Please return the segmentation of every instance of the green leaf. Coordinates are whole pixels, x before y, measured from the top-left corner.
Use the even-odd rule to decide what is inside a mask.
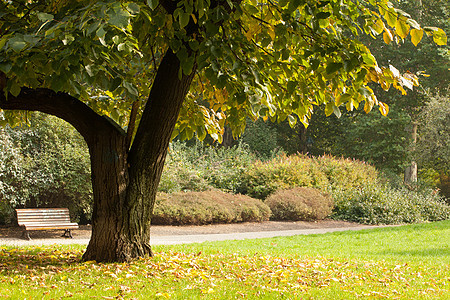
[[[289,3],[287,10],[290,13],[295,11],[300,5],[304,4],[304,0],[290,0]]]
[[[198,126],[196,132],[197,132],[197,136],[200,141],[203,141],[206,137],[206,131],[204,127],[205,126]]]
[[[104,31],[104,27],[102,24],[102,26],[98,28],[96,32],[96,36],[100,38],[100,37],[104,37],[106,33],[105,29]]]
[[[316,16],[317,19],[326,19],[332,14],[329,12],[319,12]]]
[[[54,19],[54,16],[50,14],[41,12],[38,12],[37,15],[39,20],[43,22],[50,21]]]
[[[9,40],[8,45],[11,48],[16,52],[19,52],[24,49],[27,45],[27,43],[22,39],[18,37],[14,37]]]
[[[11,69],[12,68],[12,64],[9,62],[0,62],[0,71],[4,72],[5,74],[9,72]]]
[[[439,28],[439,29],[433,32],[433,38],[434,42],[438,45],[447,45],[447,38],[446,34],[443,30]]]
[[[334,62],[330,63],[329,63],[326,68],[326,73],[329,74],[333,73],[337,71],[343,67],[343,63],[339,63]]]
[[[317,59],[311,59],[310,61],[311,69],[314,71],[316,71],[318,68],[320,64],[320,61]]]
[[[3,49],[3,48],[8,40],[7,38],[2,38],[4,39],[0,39],[0,50]]]
[[[278,7],[283,7],[287,5],[289,2],[289,0],[279,0],[278,5],[280,6]]]
[[[159,0],[147,0],[147,3],[149,7],[153,10],[158,6],[159,2]]]
[[[140,11],[140,6],[135,3],[129,3],[127,7],[128,11],[133,14],[138,14]]]
[[[128,25],[130,14],[128,11],[121,9],[120,8],[117,12],[113,10],[110,10],[108,15],[110,19],[109,18],[109,23],[114,26],[121,28],[126,28]]]
[[[245,8],[249,14],[254,15],[256,15],[260,13],[260,10],[254,6],[250,4],[246,4],[245,7]]]
[[[11,94],[15,97],[17,97],[19,94],[21,90],[21,88],[17,83],[16,81],[13,81],[10,91]]]
[[[195,60],[195,58],[194,56],[190,56],[185,60],[183,61],[181,66],[185,75],[189,75],[192,71]]]
[[[118,76],[114,78],[110,81],[110,85],[109,90],[112,91],[116,90],[122,82],[122,81],[121,77]]]
[[[182,12],[184,13],[180,13],[179,18],[180,27],[183,28],[187,26],[189,22],[190,18],[190,14],[188,13]]]
[[[122,84],[127,90],[131,95],[138,96],[138,91],[134,86],[134,85],[126,81],[125,80]]]
[[[384,17],[386,20],[389,26],[394,27],[397,21],[397,14],[392,11],[388,10],[385,14]]]
[[[289,95],[291,95],[294,91],[297,85],[297,82],[293,81],[289,81],[287,85],[287,90]]]
[[[362,55],[364,63],[370,66],[376,66],[377,64],[375,57],[370,53],[363,53]]]
[[[74,41],[75,39],[72,35],[68,34],[64,36],[66,37],[62,40],[62,41],[64,45],[67,45]]]

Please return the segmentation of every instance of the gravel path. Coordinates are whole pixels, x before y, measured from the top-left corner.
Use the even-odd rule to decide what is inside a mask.
[[[379,227],[339,221],[329,220],[314,222],[272,222],[227,224],[196,226],[152,226],[150,243],[153,245],[163,245],[193,243],[199,243],[209,241],[238,240],[247,239],[266,238],[270,237],[315,234],[321,234],[329,232],[352,230],[358,230]],[[82,244],[87,245],[89,241],[91,230],[90,226],[80,226],[80,230],[73,230],[74,239],[68,239],[60,237],[62,230],[36,231],[30,233],[32,240],[28,241],[21,238],[21,230],[17,227],[0,227],[0,245],[19,246],[62,244]]]

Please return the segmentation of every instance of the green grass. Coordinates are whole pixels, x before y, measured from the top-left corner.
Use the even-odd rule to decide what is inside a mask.
[[[165,299],[233,299],[237,298],[256,299],[370,299],[450,299],[450,255],[449,251],[450,221],[434,223],[320,235],[182,245],[153,247],[157,255],[153,258],[139,260],[129,264],[99,264],[92,262],[80,262],[82,246],[62,246],[23,248],[0,247],[0,298],[21,299],[58,299],[68,297],[79,299]]]
[[[238,241],[231,241],[173,246],[172,249],[176,251],[190,252],[202,250],[206,253],[222,252],[248,254],[257,253],[275,255],[286,257],[313,256],[317,255],[335,258],[374,260],[390,260],[410,262],[427,262],[431,260],[433,264],[450,264],[450,220],[441,222],[369,229],[355,232],[348,231],[314,235],[301,235],[289,237],[284,237]]]

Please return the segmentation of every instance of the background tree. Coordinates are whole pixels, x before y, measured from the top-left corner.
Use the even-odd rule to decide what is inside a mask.
[[[430,177],[437,181],[437,185],[441,190],[443,194],[449,202],[450,196],[450,136],[450,106],[450,101],[448,96],[437,96],[432,97],[420,114],[418,120],[419,120],[421,129],[416,147],[416,157],[419,164],[423,169],[424,177]]]
[[[387,119],[379,114],[365,114],[362,108],[349,112],[343,112],[340,119],[332,117],[328,118],[321,114],[314,114],[307,129],[302,124],[298,124],[291,129],[286,122],[270,125],[276,129],[279,138],[278,145],[283,147],[288,153],[307,152],[313,155],[320,155],[327,153],[339,156],[353,157],[372,162],[380,169],[398,174],[403,173],[404,167],[410,163],[414,156],[411,152],[411,132],[406,129],[411,128],[411,122],[419,123],[419,136],[422,129],[419,115],[435,93],[447,96],[450,76],[448,74],[450,58],[448,45],[435,46],[432,38],[424,36],[420,44],[414,45],[415,41],[405,40],[395,43],[386,44],[385,40],[375,39],[371,36],[363,35],[358,37],[372,52],[380,65],[395,65],[396,69],[405,70],[426,76],[420,76],[421,86],[415,88],[406,95],[390,90],[383,93],[383,87],[372,85],[379,99],[388,104],[391,112]],[[449,1],[433,0],[412,1],[397,2],[398,7],[410,13],[413,18],[421,22],[442,28],[447,32],[450,28]],[[389,41],[388,36],[383,37]],[[307,133],[302,137],[303,132]],[[420,162],[424,162],[423,157]]]
[[[413,41],[419,41],[424,34],[432,36],[437,44],[446,44],[446,35],[441,29],[422,27],[387,1],[259,1],[182,1],[156,0],[128,2],[69,1],[2,1],[0,28],[0,68],[3,93],[0,97],[0,108],[7,110],[35,110],[54,115],[67,121],[83,136],[89,148],[94,199],[92,236],[83,259],[100,261],[124,261],[151,254],[149,242],[151,217],[157,189],[171,137],[191,138],[196,131],[201,140],[208,134],[220,141],[224,124],[228,124],[236,136],[244,130],[246,117],[289,121],[292,126],[299,120],[306,125],[316,105],[325,105],[325,115],[341,114],[339,106],[352,110],[362,105],[367,113],[376,105],[385,116],[389,107],[375,97],[368,83],[379,83],[385,90],[393,86],[402,91],[417,84],[417,78],[411,73],[401,74],[394,69],[379,66],[368,48],[356,39],[360,28],[369,33],[382,34],[391,40],[404,40],[410,32]],[[7,121],[17,124],[20,113],[7,116]],[[201,105],[196,99],[208,99],[208,105]]]
[[[2,165],[1,170],[6,170],[0,174],[0,199],[6,215],[12,207],[68,207],[72,216],[80,216],[81,220],[77,218],[77,221],[86,222],[90,219],[92,204],[92,188],[90,178],[89,154],[85,143],[81,136],[68,124],[60,119],[42,114],[33,114],[28,117],[29,124],[12,128],[8,126],[2,128],[1,135],[3,142],[1,146],[2,157],[0,161]]]

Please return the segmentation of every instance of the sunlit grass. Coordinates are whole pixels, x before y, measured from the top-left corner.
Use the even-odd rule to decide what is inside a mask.
[[[82,246],[64,246],[20,248],[0,247],[0,298],[21,299],[56,299],[68,297],[79,299],[156,299],[160,298],[187,299],[232,299],[236,298],[259,299],[355,299],[359,298],[416,299],[450,299],[449,235],[450,221],[436,223],[321,235],[254,240],[221,242],[173,246],[159,246],[154,248],[156,257],[139,260],[129,264],[98,264],[94,262],[80,262]]]
[[[201,250],[208,253],[218,251],[222,253],[226,252],[248,254],[255,253],[294,257],[305,255],[310,256],[318,255],[336,258],[353,258],[369,260],[380,259],[410,262],[424,262],[436,264],[450,264],[450,220],[440,222],[370,229],[355,232],[347,231],[313,235],[303,235],[265,239],[258,239],[239,241],[233,241],[213,242],[194,245],[190,244],[173,246],[169,248],[179,251],[189,252]]]

